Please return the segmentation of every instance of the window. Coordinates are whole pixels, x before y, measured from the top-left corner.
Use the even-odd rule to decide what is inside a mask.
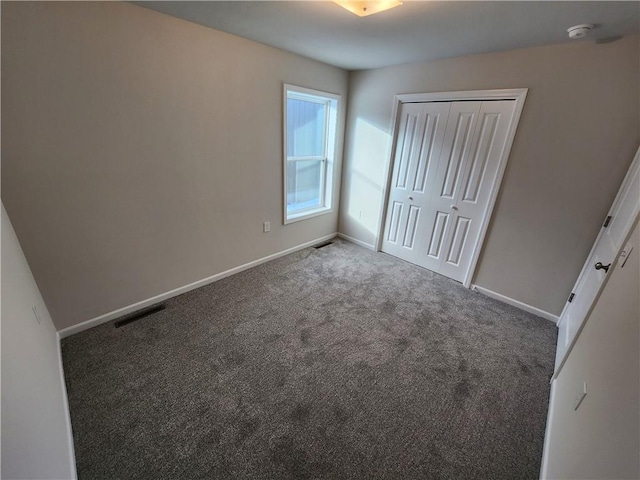
[[[333,175],[336,145],[338,96],[331,94],[285,84],[284,133],[284,165],[285,201],[284,224],[289,223],[332,211]]]

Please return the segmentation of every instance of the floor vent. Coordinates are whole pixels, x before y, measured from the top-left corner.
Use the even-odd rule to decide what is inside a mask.
[[[323,243],[322,243],[314,246],[315,249],[320,249],[329,245],[333,244],[333,242],[332,241],[328,241]]]
[[[166,308],[164,304],[157,304],[137,311],[122,317],[114,323],[115,328],[119,328],[126,325],[145,317],[151,315],[155,313],[163,310]]]

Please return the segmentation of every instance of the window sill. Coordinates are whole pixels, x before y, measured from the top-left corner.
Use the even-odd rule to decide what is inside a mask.
[[[326,214],[333,212],[333,209],[330,207],[321,207],[290,214],[287,214],[284,223],[286,225],[292,223]]]

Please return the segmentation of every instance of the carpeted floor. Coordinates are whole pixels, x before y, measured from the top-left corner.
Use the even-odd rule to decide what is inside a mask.
[[[165,310],[116,330],[111,322],[63,340],[63,354],[79,479],[538,479],[557,330],[552,323],[467,290],[458,283],[385,254],[371,252],[341,240],[321,249],[306,249],[167,301]]]

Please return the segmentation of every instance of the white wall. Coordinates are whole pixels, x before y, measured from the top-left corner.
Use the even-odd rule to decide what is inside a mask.
[[[283,82],[343,95],[346,104],[348,77],[347,71],[124,2],[18,2],[2,4],[2,198],[58,330],[338,231],[338,212],[283,226],[282,149]],[[271,221],[271,233],[262,233],[263,221]],[[336,164],[336,203],[341,163]],[[344,131],[344,107],[339,118],[339,132]],[[342,157],[342,134],[337,159]]]
[[[64,479],[75,478],[75,467],[68,409],[60,359],[59,340],[57,334],[22,251],[6,211],[2,205],[1,236],[2,271],[1,276],[2,303],[1,308],[1,373],[2,377],[1,420],[1,471],[3,479]],[[37,321],[32,310],[34,304],[40,312],[41,324]]]
[[[528,94],[492,219],[473,283],[490,290],[556,315],[560,313],[638,146],[640,135],[639,89],[640,79],[640,39],[635,35],[607,44],[598,44],[588,41],[411,64],[351,73],[339,232],[372,244],[378,231],[390,149],[393,99],[395,94],[509,88],[529,88]]]
[[[640,479],[640,301],[640,234],[637,226],[631,239],[634,249],[623,269],[617,266],[610,272],[611,276],[563,368],[554,383],[545,450],[547,460],[543,466],[543,479]],[[578,410],[574,411],[575,396],[581,391],[583,382],[587,382],[587,395]]]

